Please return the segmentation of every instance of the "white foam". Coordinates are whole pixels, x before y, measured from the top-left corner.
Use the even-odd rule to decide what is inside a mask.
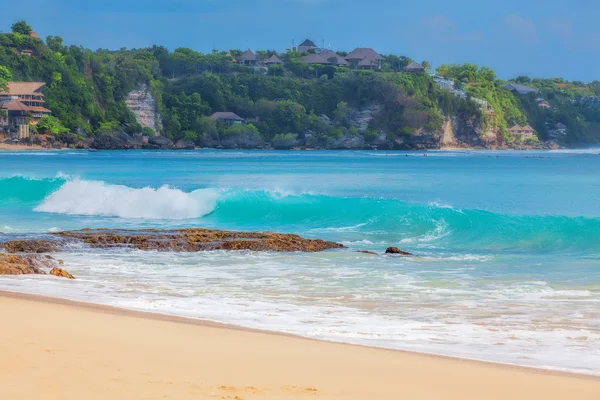
[[[67,182],[58,190],[47,197],[34,211],[61,214],[107,216],[125,218],[166,219],[175,220],[197,218],[201,217],[213,211],[219,196],[217,191],[210,189],[200,189],[189,193],[167,186],[163,186],[157,189],[148,187],[137,189],[121,185],[113,185],[98,181],[74,180]]]

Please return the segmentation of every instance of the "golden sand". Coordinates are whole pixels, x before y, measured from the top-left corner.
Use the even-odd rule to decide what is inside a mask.
[[[325,342],[283,335],[240,329],[178,318],[141,313],[38,297],[3,293],[0,297],[1,322],[0,329],[0,400],[33,399],[66,400],[103,399],[117,400],[150,399],[284,399],[354,399],[358,400],[407,399],[461,399],[465,400],[518,399],[600,399],[600,379],[596,378],[404,352]]]

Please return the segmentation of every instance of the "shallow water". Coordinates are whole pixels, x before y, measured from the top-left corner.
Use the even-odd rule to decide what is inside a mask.
[[[44,294],[137,309],[209,319],[251,327],[289,332],[317,338],[589,373],[600,374],[600,151],[538,152],[444,152],[414,153],[390,152],[308,152],[204,151],[184,152],[80,152],[0,153],[0,228],[5,238],[87,227],[162,228],[194,226],[243,230],[272,230],[343,242],[350,250],[310,254],[275,254],[215,252],[194,254],[160,254],[136,251],[99,251],[77,248],[59,255],[78,279],[73,282],[44,277],[0,277],[0,289]],[[412,252],[417,256],[406,258],[362,254],[351,251],[361,249],[383,251],[389,244]]]

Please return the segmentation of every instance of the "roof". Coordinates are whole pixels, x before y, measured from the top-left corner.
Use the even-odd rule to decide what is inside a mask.
[[[322,50],[322,51],[318,53],[323,59],[328,61],[332,58],[335,58],[335,63],[338,65],[346,65],[350,64],[344,59],[344,57],[331,50]]]
[[[257,61],[257,58],[255,54],[249,49],[248,49],[239,57],[238,58],[238,62],[245,61]]]
[[[32,112],[45,113],[51,113],[51,110],[48,109],[44,107],[36,106],[28,106],[29,108]]]
[[[358,62],[358,66],[366,66],[370,67],[376,65],[377,62],[373,59],[368,58],[364,58]]]
[[[413,61],[412,61],[403,69],[408,70],[425,70],[425,67],[422,65]]]
[[[510,83],[508,84],[503,85],[504,88],[510,91],[516,92],[520,94],[539,93],[539,90],[523,85]]]
[[[230,120],[243,121],[243,118],[232,112],[214,112],[210,117],[212,118],[224,120]]]
[[[41,90],[46,84],[45,82],[8,82],[8,89],[7,93],[2,93],[0,94],[17,95],[42,95]]]
[[[308,64],[331,64],[331,62],[319,54],[308,54],[310,55],[303,56],[301,59],[302,62]]]
[[[371,48],[357,48],[345,57],[346,60],[361,60],[367,58],[377,61],[381,61],[385,60],[383,57]]]
[[[269,59],[265,60],[265,64],[283,64],[283,63],[280,58],[276,55],[275,54],[268,58]]]
[[[312,47],[316,48],[317,47],[315,43],[312,41],[308,39],[305,40],[305,41],[301,43],[298,47]]]
[[[527,131],[533,132],[534,130],[530,125],[522,126],[521,126],[517,124],[507,130],[510,132]]]
[[[0,108],[9,111],[22,111],[24,112],[31,111],[31,108],[27,106],[20,101],[16,99],[14,99],[4,103],[0,103]]]

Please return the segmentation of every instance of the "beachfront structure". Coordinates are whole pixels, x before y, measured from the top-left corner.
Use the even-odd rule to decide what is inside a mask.
[[[312,41],[308,39],[307,39],[303,42],[298,46],[297,45],[296,51],[299,53],[303,53],[308,51],[315,50],[317,49],[317,45]]]
[[[45,107],[45,102],[42,90],[46,83],[42,82],[8,82],[8,90],[0,92],[0,102],[4,101],[17,100],[27,106],[32,125],[36,125],[37,123],[43,116],[51,114],[51,111]]]
[[[535,132],[535,130],[530,126],[529,125],[521,126],[517,124],[512,127],[508,129],[509,133],[516,137],[519,137],[524,140],[528,139],[532,139],[536,137]]]
[[[386,59],[371,48],[358,48],[349,53],[344,59],[349,63],[351,67],[359,69],[381,69],[381,63]]]
[[[253,52],[249,49],[248,49],[239,56],[237,60],[238,64],[245,65],[254,65],[257,63],[258,59],[254,52]]]
[[[27,105],[16,99],[12,99],[8,101],[0,102],[0,129],[6,133],[11,132],[18,132],[18,138],[21,139],[29,137],[29,126],[27,123],[27,114],[32,111]]]
[[[532,93],[537,94],[539,93],[539,90],[524,85],[518,84],[514,84],[511,83],[503,85],[503,89],[504,88],[516,94],[523,95],[527,95]]]
[[[209,117],[221,121],[229,125],[234,124],[240,124],[244,122],[244,119],[232,112],[215,112]]]

